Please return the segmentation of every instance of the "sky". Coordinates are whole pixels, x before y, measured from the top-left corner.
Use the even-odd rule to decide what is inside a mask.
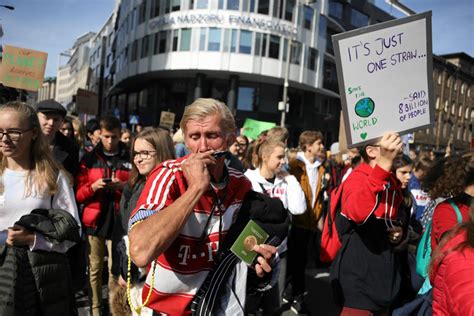
[[[14,12],[0,7],[0,22],[3,26],[4,36],[0,41],[4,44],[44,51],[48,53],[46,76],[56,76],[59,53],[71,48],[77,38],[90,31],[98,31],[103,25],[112,12],[115,5],[115,0],[0,0],[0,5],[11,5],[15,7]],[[465,52],[474,57],[474,0],[402,0],[403,3],[418,13],[433,10],[433,50],[435,54],[444,54],[456,52]],[[398,18],[404,15],[386,4],[384,0],[375,0],[375,4]],[[65,57],[61,57],[61,64],[66,62]]]

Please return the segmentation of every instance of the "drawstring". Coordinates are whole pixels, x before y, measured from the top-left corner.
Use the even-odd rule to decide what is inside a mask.
[[[394,203],[395,199],[396,191],[394,191],[392,195],[392,199],[390,209],[390,211],[388,211],[388,191],[389,187],[387,187],[385,191],[386,195],[385,200],[385,211],[384,218],[385,224],[387,228],[394,228],[393,222],[391,217],[392,217]],[[388,217],[388,221],[387,219],[387,215],[389,215]]]
[[[213,187],[211,185],[210,189],[214,196],[214,202],[211,209],[210,213],[203,230],[199,241],[199,247],[201,246],[203,241],[205,237],[211,220],[214,215],[216,208],[218,209],[219,219],[219,226],[218,245],[218,249],[220,246],[222,230],[222,207],[226,197],[227,191],[224,191],[224,195],[221,202],[218,196]],[[217,248],[216,251],[218,250]]]

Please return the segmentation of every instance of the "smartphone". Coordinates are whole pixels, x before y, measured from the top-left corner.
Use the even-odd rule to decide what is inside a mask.
[[[113,181],[112,180],[111,178],[103,178],[103,182],[105,183],[109,183]]]
[[[229,152],[227,151],[217,151],[213,153],[212,156],[216,159],[223,157],[228,157]]]

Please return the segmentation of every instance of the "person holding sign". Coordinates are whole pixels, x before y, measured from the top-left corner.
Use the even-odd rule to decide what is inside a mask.
[[[168,161],[152,171],[148,177],[145,187],[131,216],[129,223],[130,255],[135,264],[141,267],[151,265],[143,292],[144,305],[151,308],[156,312],[177,315],[187,314],[191,312],[190,304],[209,272],[214,266],[216,255],[234,223],[233,219],[238,215],[245,196],[251,189],[250,181],[240,172],[225,166],[225,155],[214,155],[228,149],[235,139],[234,132],[236,128],[234,118],[226,105],[216,100],[199,98],[185,109],[180,125],[183,130],[186,146],[192,153],[180,159]],[[254,247],[254,251],[258,253],[255,272],[258,277],[263,277],[273,272],[270,263],[276,252],[276,247],[262,244]]]
[[[360,152],[364,162],[353,171],[342,185],[342,195],[340,212],[335,219],[342,245],[331,267],[331,281],[336,302],[341,308],[341,315],[370,315],[387,313],[392,304],[399,294],[401,283],[400,266],[394,248],[404,239],[402,227],[398,222],[398,210],[403,198],[400,183],[392,172],[394,160],[402,153],[402,142],[398,134],[386,132],[380,140],[368,145],[362,146]]]

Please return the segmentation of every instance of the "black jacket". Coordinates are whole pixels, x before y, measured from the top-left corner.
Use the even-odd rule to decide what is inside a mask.
[[[68,171],[73,178],[75,176],[79,167],[79,146],[72,140],[63,135],[61,132],[56,132],[54,144],[53,149],[53,154],[56,160],[63,165],[64,169]]]
[[[31,251],[26,247],[14,247],[3,245],[0,249],[0,295],[0,315],[4,316],[17,315],[77,315],[71,283],[71,274],[67,255],[61,253],[41,251]],[[38,209],[29,214],[21,217],[16,224],[33,231],[40,232],[49,242],[56,243],[67,240],[75,242],[80,240],[79,227],[71,214],[62,210],[53,210]]]

